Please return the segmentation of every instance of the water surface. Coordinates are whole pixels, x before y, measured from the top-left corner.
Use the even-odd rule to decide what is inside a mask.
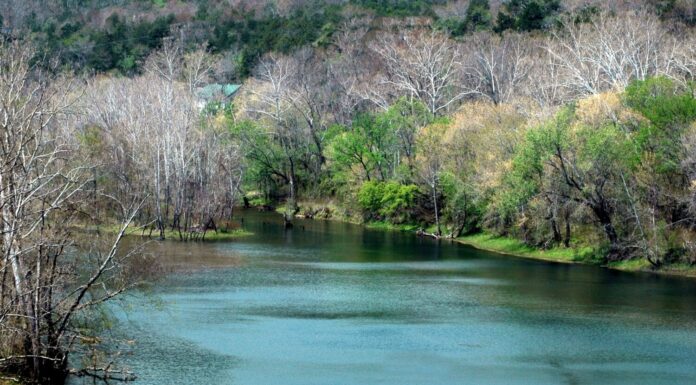
[[[368,230],[349,224],[319,221],[300,221],[291,231],[284,230],[277,216],[246,212],[244,224],[254,235],[235,242],[188,245],[166,243],[156,247],[163,260],[178,264],[189,264],[203,269],[170,275],[146,299],[128,298],[128,311],[116,311],[127,334],[137,340],[137,348],[125,358],[127,365],[139,375],[138,384],[260,384],[336,385],[397,384],[696,384],[696,280],[616,272],[594,267],[546,263],[502,256],[443,241],[418,238],[410,234]]]

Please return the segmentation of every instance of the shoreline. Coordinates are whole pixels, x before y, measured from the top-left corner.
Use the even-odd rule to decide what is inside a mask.
[[[593,257],[593,249],[589,247],[579,248],[555,248],[547,250],[540,249],[529,246],[514,238],[498,237],[484,232],[455,238],[440,237],[440,239],[448,240],[480,250],[518,258],[555,263],[595,266],[623,272],[650,274],[657,276],[682,277],[696,280],[696,265],[676,264],[658,269],[654,269],[646,259],[638,259],[609,263],[605,263]],[[418,226],[413,224],[397,225],[384,222],[356,222],[340,216],[322,217],[309,217],[298,215],[297,219],[334,221],[359,225],[367,229],[389,231],[409,232],[414,236],[420,236],[416,233]]]
[[[158,234],[155,230],[150,234],[147,230],[143,231],[143,227],[131,224],[124,233],[124,237],[130,237],[153,240],[153,241],[178,242],[200,242],[204,243],[213,242],[224,242],[237,240],[254,234],[242,228],[227,229],[215,231],[209,230],[205,232],[205,238],[202,233],[194,233],[197,237],[184,240],[180,239],[178,231],[170,229],[165,229],[165,239],[161,240],[158,238]],[[80,230],[87,233],[92,232],[108,234],[117,234],[119,229],[117,225],[106,224],[92,227],[76,227]],[[181,232],[190,237],[190,233]]]
[[[473,237],[486,237],[490,239],[503,240],[514,242],[520,242],[513,239],[502,237],[497,237],[484,233],[479,233],[472,236],[467,236],[450,239],[451,241],[480,250],[518,258],[548,262],[575,265],[597,266],[603,268],[625,272],[650,274],[661,276],[681,277],[693,279],[696,278],[696,266],[680,265],[675,265],[671,268],[663,269],[653,269],[647,260],[630,260],[606,264],[593,259],[576,259],[577,254],[568,258],[567,254],[563,256],[556,256],[554,252],[560,249],[543,250],[534,248],[527,246],[521,246],[529,251],[521,252],[516,252],[496,247],[491,247],[481,242],[477,242]],[[572,249],[561,249],[570,252],[575,252],[578,250]]]

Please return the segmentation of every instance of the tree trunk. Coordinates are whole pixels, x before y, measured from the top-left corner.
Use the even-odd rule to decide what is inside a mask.
[[[567,248],[571,247],[570,246],[571,230],[570,221],[570,217],[569,210],[565,210],[564,216],[565,228],[565,235],[563,241],[564,246]]]
[[[160,240],[165,240],[164,228],[164,224],[162,216],[161,200],[161,192],[160,177],[161,173],[160,168],[160,149],[158,144],[156,155],[157,156],[156,163],[155,186],[155,190],[156,198],[155,196],[156,208],[157,224],[159,232],[159,236]]]
[[[439,216],[438,207],[437,192],[436,185],[434,182],[431,186],[432,188],[432,192],[434,207],[435,218],[436,224],[436,234],[439,238],[441,235],[441,229]]]
[[[591,208],[602,226],[609,243],[609,251],[606,257],[607,261],[615,260],[619,259],[620,255],[619,239],[615,228],[612,222],[611,215],[609,211],[602,202],[592,204]]]
[[[285,219],[285,227],[288,228],[292,227],[292,220],[297,212],[296,183],[294,164],[293,158],[289,158],[290,170],[289,174],[289,178],[290,196],[287,203],[284,217]]]

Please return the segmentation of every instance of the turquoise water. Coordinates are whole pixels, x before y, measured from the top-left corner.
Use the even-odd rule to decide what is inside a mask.
[[[316,221],[299,221],[293,230],[285,231],[276,216],[246,213],[244,226],[256,235],[235,242],[198,245],[166,244],[158,250],[162,257],[204,268],[169,276],[145,301],[138,297],[128,299],[128,311],[117,310],[124,332],[138,342],[132,353],[124,357],[125,363],[139,375],[138,384],[333,384],[696,384],[696,280],[614,272],[595,267],[553,264],[496,255],[449,242],[418,238],[409,234],[367,230],[350,224]]]

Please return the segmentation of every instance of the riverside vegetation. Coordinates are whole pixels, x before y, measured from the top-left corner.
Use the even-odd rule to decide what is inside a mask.
[[[104,304],[153,274],[145,266],[156,266],[139,248],[123,247],[120,240],[132,225],[152,238],[191,241],[239,235],[233,221],[235,205],[280,206],[288,227],[296,215],[337,218],[416,230],[434,237],[447,237],[500,251],[557,260],[595,262],[623,268],[691,272],[696,262],[696,100],[693,95],[696,58],[695,10],[691,1],[629,1],[608,5],[604,2],[546,0],[472,1],[233,1],[8,1],[0,5],[2,42],[0,46],[0,203],[3,231],[0,276],[0,369],[9,377],[32,383],[61,383],[69,375],[130,379],[132,374],[113,365],[120,342],[103,338],[109,319]],[[242,84],[234,95],[202,95],[207,84]],[[119,222],[118,230],[83,237],[85,227],[111,227]]]

